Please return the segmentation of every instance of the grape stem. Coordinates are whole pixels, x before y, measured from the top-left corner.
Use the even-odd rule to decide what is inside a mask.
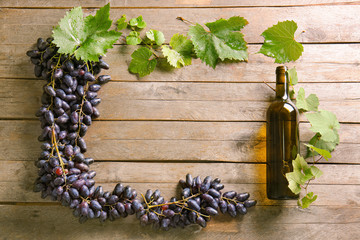
[[[193,22],[188,20],[183,18],[184,17],[177,17],[176,19],[188,24],[195,25],[197,25]]]
[[[57,154],[57,155],[59,159],[62,170],[62,174],[64,178],[65,184],[66,186],[66,179],[65,168],[64,163],[61,157],[61,155],[58,148],[55,134],[55,128],[53,125],[52,130],[52,140],[53,144],[55,147]]]

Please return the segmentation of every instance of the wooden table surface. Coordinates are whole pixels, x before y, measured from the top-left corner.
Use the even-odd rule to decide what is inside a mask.
[[[33,45],[38,37],[49,37],[52,29],[70,7],[82,5],[86,13],[94,13],[96,7],[103,6],[107,1],[88,0],[84,1],[0,0],[0,239],[230,239],[360,239],[360,1],[336,0],[289,0],[281,1],[221,0],[111,1],[111,18],[116,19],[125,13],[129,18],[142,15],[150,28],[163,31],[167,40],[175,33],[186,33],[189,26],[175,19],[178,15],[194,22],[204,23],[237,15],[245,17],[250,23],[243,31],[251,53],[255,53],[260,49],[263,39],[260,35],[265,29],[280,21],[291,19],[298,23],[298,32],[305,30],[299,37],[304,46],[304,54],[295,64],[301,81],[296,88],[303,87],[307,93],[316,93],[319,97],[322,109],[333,111],[341,122],[340,143],[330,161],[318,164],[325,174],[312,184],[311,189],[319,195],[317,200],[307,211],[296,208],[296,201],[271,201],[266,198],[265,185],[265,113],[275,93],[264,84],[264,80],[274,85],[276,66],[271,59],[259,54],[250,54],[248,63],[221,64],[214,70],[195,60],[192,66],[170,72],[156,71],[149,76],[139,79],[127,71],[133,47],[117,44],[107,55],[106,60],[111,66],[109,73],[113,80],[101,89],[100,119],[91,126],[86,137],[89,151],[85,154],[97,161],[91,168],[97,171],[96,181],[110,191],[119,180],[143,193],[147,188],[158,189],[168,198],[176,194],[177,181],[187,174],[220,177],[228,190],[249,191],[259,204],[243,217],[218,216],[204,230],[197,226],[163,232],[141,227],[134,216],[104,224],[92,220],[80,225],[69,209],[47,199],[41,199],[40,194],[31,192],[38,171],[33,163],[40,153],[37,137],[40,132],[39,122],[34,115],[40,104],[43,81],[35,79],[32,66],[25,54]],[[308,141],[313,134],[304,120],[301,124],[301,141]]]

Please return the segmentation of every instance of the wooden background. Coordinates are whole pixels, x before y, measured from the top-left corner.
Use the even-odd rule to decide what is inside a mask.
[[[192,66],[170,72],[156,71],[149,76],[139,79],[127,71],[131,52],[135,49],[118,43],[105,58],[112,68],[108,71],[113,80],[102,88],[100,95],[103,101],[100,105],[101,117],[89,130],[86,138],[89,150],[86,155],[94,158],[97,162],[91,167],[99,173],[95,179],[109,191],[119,180],[143,192],[149,188],[159,188],[168,199],[176,193],[177,181],[189,172],[193,175],[221,177],[228,190],[250,191],[252,198],[258,199],[258,205],[245,216],[234,219],[226,215],[217,217],[203,230],[196,226],[166,232],[153,230],[149,227],[141,228],[134,216],[101,225],[97,220],[80,225],[69,210],[50,200],[42,200],[39,193],[32,193],[32,186],[37,174],[33,163],[40,153],[39,144],[36,139],[40,132],[39,122],[33,115],[39,107],[43,81],[34,78],[33,67],[24,53],[33,46],[38,37],[49,37],[52,29],[70,7],[82,5],[86,13],[94,13],[96,9],[109,1],[0,0],[0,239],[217,239],[359,239],[360,233],[360,16],[360,1],[336,0],[287,0],[283,1],[221,0],[111,1],[111,18],[116,19],[125,13],[129,18],[142,15],[150,28],[163,31],[168,41],[173,33],[186,33],[189,26],[175,19],[178,15],[194,22],[203,23],[237,15],[245,17],[250,23],[243,31],[251,53],[257,53],[263,40],[260,35],[265,29],[280,21],[291,19],[298,23],[298,32],[306,31],[297,38],[304,44],[304,54],[296,63],[301,87],[320,96],[321,108],[333,111],[341,122],[340,143],[330,161],[318,164],[325,174],[309,187],[320,196],[310,209],[304,210],[296,208],[296,201],[270,201],[265,196],[265,112],[275,93],[262,82],[267,80],[274,86],[276,64],[270,59],[258,54],[250,54],[249,63],[221,64],[214,70],[195,60]],[[308,130],[309,124],[303,121],[301,125],[301,141],[308,141],[314,134]]]

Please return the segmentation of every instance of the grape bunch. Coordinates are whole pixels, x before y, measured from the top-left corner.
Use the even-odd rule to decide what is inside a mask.
[[[103,84],[111,80],[109,75],[98,75],[102,69],[109,69],[109,65],[100,56],[98,62],[85,61],[76,59],[74,55],[61,54],[51,38],[46,39],[38,38],[37,43],[37,49],[26,52],[34,66],[34,75],[46,81],[41,99],[42,105],[36,114],[41,123],[42,132],[38,139],[42,143],[41,147],[42,151],[35,164],[38,168],[38,177],[35,182],[34,191],[41,192],[41,198],[49,197],[55,201],[59,201],[64,205],[73,209],[73,215],[79,218],[80,224],[90,219],[97,218],[102,222],[108,220],[112,221],[118,218],[123,218],[129,215],[136,215],[142,225],[152,224],[156,228],[167,230],[171,227],[179,226],[183,227],[190,224],[198,224],[204,228],[212,216],[228,212],[233,218],[238,214],[246,214],[248,208],[256,204],[256,200],[249,200],[249,194],[230,191],[222,193],[224,186],[218,178],[213,179],[208,176],[202,182],[199,176],[193,179],[189,173],[184,180],[179,180],[182,188],[180,199],[174,197],[167,201],[162,197],[159,189],[153,192],[149,188],[145,195],[138,196],[137,192],[129,186],[124,186],[119,182],[112,191],[104,191],[100,185],[96,187],[94,178],[97,173],[88,167],[95,161],[91,158],[85,157],[87,149],[84,137],[93,120],[99,117],[99,112],[96,107],[101,101],[97,94]]]

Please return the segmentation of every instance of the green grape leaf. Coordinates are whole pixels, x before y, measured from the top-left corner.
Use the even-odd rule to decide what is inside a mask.
[[[312,202],[313,203],[317,198],[317,195],[313,195],[315,194],[312,192],[310,192],[302,198],[298,200],[298,205],[304,209],[304,208],[308,208]]]
[[[59,48],[59,53],[73,53],[76,49],[82,42],[85,37],[84,28],[84,22],[82,8],[80,7],[77,7],[66,13],[65,17],[61,19],[57,27],[53,28],[53,35],[54,40],[53,41]]]
[[[298,79],[297,72],[295,67],[292,68],[288,70],[287,71],[289,78],[290,85],[293,86],[297,84],[298,83]]]
[[[68,12],[64,18],[60,20],[59,25],[53,29],[53,41],[59,48],[59,53],[74,54],[77,59],[81,59],[85,61],[99,61],[98,57],[105,54],[110,47],[116,42],[121,35],[121,33],[113,30],[108,31],[113,21],[109,19],[109,15],[110,5],[108,4],[96,11],[96,16],[89,15],[84,19],[81,7],[77,7]]]
[[[122,15],[122,17],[117,20],[117,30],[122,30],[126,28],[127,28],[128,23],[126,21],[126,15],[124,15],[126,14]]]
[[[179,34],[174,34],[170,41],[171,50],[168,46],[162,46],[162,51],[167,60],[170,65],[176,68],[181,68],[179,67],[190,65],[192,61],[192,59],[191,55],[193,50],[193,46],[191,41],[184,36]]]
[[[329,151],[326,151],[328,150],[318,148],[310,144],[303,144],[308,147],[310,151],[314,151],[321,155],[322,156],[327,160],[332,157]]]
[[[165,38],[163,33],[160,31],[154,30],[152,29],[146,32],[146,36],[151,42],[155,42],[156,45],[161,45],[165,42]]]
[[[308,181],[314,177],[311,168],[304,159],[305,158],[301,157],[298,153],[297,158],[292,161],[293,169],[293,171],[289,173],[286,173],[286,177],[289,183],[289,187],[292,192],[296,194],[300,193],[301,189],[300,185],[303,185]]]
[[[327,142],[330,142],[339,143],[339,136],[336,130],[340,129],[340,125],[334,113],[327,111],[323,110],[318,112],[312,113],[305,113],[305,115],[310,122],[311,126],[310,130],[321,135],[321,139]]]
[[[141,43],[142,42],[142,38],[141,40],[139,33],[136,31],[131,31],[127,37],[126,38],[126,43],[129,45],[137,45]]]
[[[305,90],[302,88],[300,88],[297,95],[296,100],[296,105],[299,110],[306,111],[317,111],[318,109],[319,104],[319,100],[317,96],[314,94],[310,94],[306,99],[305,96]]]
[[[133,27],[138,27],[136,28],[142,29],[146,27],[146,23],[143,19],[142,16],[140,16],[136,18],[132,18],[129,22],[129,25]]]
[[[216,66],[219,60],[224,61],[225,59],[236,60],[247,60],[248,56],[246,43],[243,37],[243,34],[239,32],[248,22],[244,18],[236,16],[237,17],[232,17],[227,20],[223,19],[220,19],[214,22],[204,24],[209,28],[210,31],[205,30],[201,25],[197,24],[194,26],[190,27],[189,34],[193,43],[196,55],[204,62],[215,69]]]
[[[271,27],[266,30],[260,35],[264,37],[264,42],[259,52],[267,56],[271,57],[275,59],[275,63],[284,63],[297,60],[302,54],[303,50],[303,46],[299,43],[295,41],[294,36],[295,32],[297,29],[297,24],[293,21],[283,21]]]
[[[137,73],[141,77],[143,77],[151,73],[155,68],[157,64],[157,60],[155,59],[150,59],[153,54],[152,51],[145,47],[141,47],[135,51],[131,54],[132,59],[129,66],[129,71],[136,74]]]
[[[328,152],[332,152],[335,148],[337,144],[336,142],[327,142],[321,139],[321,135],[318,133],[316,133],[312,139],[308,143],[320,149],[327,150]],[[319,155],[316,151],[311,151],[310,148],[307,148],[307,153],[306,158]]]
[[[314,178],[319,178],[323,173],[320,169],[315,166],[310,166],[310,170],[312,175],[313,175]]]

